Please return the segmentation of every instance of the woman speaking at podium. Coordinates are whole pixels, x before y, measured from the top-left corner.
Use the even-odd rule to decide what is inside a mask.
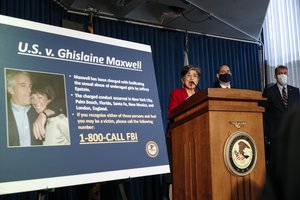
[[[196,86],[199,82],[201,73],[200,68],[196,67],[192,65],[187,65],[182,68],[180,75],[181,73],[181,80],[183,87],[172,90],[169,98],[168,113],[168,117],[169,117],[172,110],[191,96],[197,92],[195,88],[200,89]],[[171,130],[172,129],[168,128],[166,137],[168,154],[169,158],[169,162],[171,166],[171,171],[172,169],[172,154],[171,149],[172,151],[171,142]],[[170,174],[166,174],[164,177],[164,181],[167,186],[168,184],[168,195],[170,200],[172,199],[172,171]],[[169,123],[168,126],[169,128]]]

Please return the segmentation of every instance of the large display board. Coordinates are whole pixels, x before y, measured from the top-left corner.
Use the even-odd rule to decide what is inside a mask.
[[[0,33],[1,37],[0,54],[0,96],[1,116],[0,124],[1,128],[0,141],[0,194],[4,194],[112,180],[165,173],[170,172],[166,149],[160,107],[150,46],[66,29],[9,17],[0,15]],[[50,85],[54,89],[55,97],[51,103],[61,106],[66,112],[49,117],[46,126],[46,136],[40,143],[34,144],[30,139],[26,141],[26,127],[21,122],[22,116],[16,116],[22,106],[26,108],[27,120],[27,128],[33,124],[28,112],[39,112],[39,104],[34,101],[33,88]],[[29,87],[21,91],[30,93],[30,102],[25,105],[19,106],[12,100],[17,91],[16,87],[11,85],[11,73],[25,72],[22,77],[29,77]],[[20,87],[27,87],[24,83]],[[52,125],[56,123],[64,125]],[[65,138],[63,143],[61,137]],[[49,142],[50,138],[55,138]]]

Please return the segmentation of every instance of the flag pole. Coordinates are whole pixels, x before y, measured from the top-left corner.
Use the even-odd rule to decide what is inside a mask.
[[[88,27],[88,32],[94,34],[94,30],[93,19],[93,13],[90,13],[90,19]]]
[[[184,37],[184,66],[189,65],[189,61],[188,54],[189,53],[188,50],[188,33],[186,29]]]

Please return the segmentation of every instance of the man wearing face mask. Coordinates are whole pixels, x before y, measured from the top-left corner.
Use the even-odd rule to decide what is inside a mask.
[[[264,132],[266,149],[266,153],[267,169],[271,161],[271,149],[275,148],[277,137],[277,131],[282,120],[285,114],[299,103],[299,88],[297,88],[287,84],[288,72],[288,67],[280,65],[275,70],[275,78],[277,83],[270,87],[265,89],[263,93],[263,97],[267,98],[267,101],[263,102],[263,106],[265,107],[265,112],[263,117],[264,121]]]
[[[231,88],[231,81],[230,83],[232,75],[232,74],[229,67],[226,65],[222,65],[219,69],[216,75],[217,79],[218,79],[214,84],[214,88]]]

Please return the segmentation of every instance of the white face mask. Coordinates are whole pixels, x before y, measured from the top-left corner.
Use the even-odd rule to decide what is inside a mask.
[[[283,74],[279,74],[281,75],[277,75],[277,81],[282,85],[286,85],[287,83],[287,75]]]

